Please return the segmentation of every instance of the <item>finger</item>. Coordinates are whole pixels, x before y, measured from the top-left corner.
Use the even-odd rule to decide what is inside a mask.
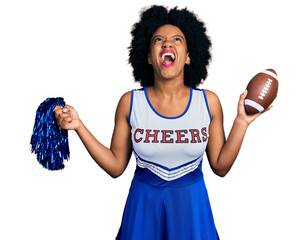
[[[59,116],[60,115],[64,113],[68,113],[68,108],[69,110],[68,106],[63,106],[65,107],[60,106],[56,106],[53,111],[57,119]]]
[[[63,112],[65,113],[74,112],[75,110],[72,106],[68,105],[65,105],[63,108]]]
[[[55,119],[56,119],[58,124],[59,124],[61,116],[62,113],[63,115],[62,110],[63,109],[59,106],[58,108],[58,105],[54,111],[53,111]]]
[[[247,89],[240,95],[240,99],[245,99],[248,93]]]
[[[240,96],[239,103],[241,105],[245,104],[244,103],[244,101],[246,97],[248,92],[247,91],[246,89]]]
[[[68,117],[62,118],[60,124],[59,124],[61,128],[66,129],[68,129],[69,128],[71,123],[72,123],[72,119],[69,115]]]
[[[57,105],[53,110],[53,112],[55,112],[61,110],[63,108],[61,106]]]
[[[272,105],[270,106],[266,109],[263,111],[262,110],[262,114],[268,111],[274,107]]]
[[[62,129],[69,130],[71,126],[71,122],[63,122],[60,126]]]
[[[70,111],[72,107],[69,105],[65,105],[62,110],[64,114],[65,113]]]
[[[71,116],[70,115],[68,116],[63,118],[63,122],[68,123],[72,122],[72,120],[73,120]]]
[[[244,92],[243,91],[243,96],[246,97],[248,93],[248,90],[246,88]]]
[[[238,105],[238,110],[242,111],[242,109],[244,106],[244,101],[247,95],[247,90],[246,90],[240,95]]]
[[[61,125],[61,128],[68,130],[75,129],[76,127],[76,122],[74,122],[72,117],[65,117],[67,118],[63,119],[63,121]]]
[[[70,117],[70,114],[68,113],[62,113],[62,112],[61,108],[60,110],[57,110],[59,111],[55,113],[56,120],[58,124],[59,125],[63,124],[63,123],[65,119],[65,118]]]

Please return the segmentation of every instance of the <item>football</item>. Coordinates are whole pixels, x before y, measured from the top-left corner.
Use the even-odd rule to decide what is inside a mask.
[[[247,88],[248,93],[244,101],[245,109],[248,114],[253,114],[261,112],[268,108],[272,102],[273,102],[277,95],[278,89],[278,77],[276,72],[272,69],[267,69],[254,76],[248,84],[246,90]]]

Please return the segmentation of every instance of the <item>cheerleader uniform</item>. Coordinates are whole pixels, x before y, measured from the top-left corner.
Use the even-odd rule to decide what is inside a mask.
[[[121,225],[116,240],[214,240],[219,239],[214,222],[210,204],[202,173],[202,162],[209,135],[208,130],[211,119],[205,92],[199,89],[190,88],[190,100],[183,114],[176,117],[166,117],[159,114],[152,106],[147,95],[147,88],[132,91],[131,106],[129,119],[131,127],[132,144],[137,164],[136,169],[125,207]]]

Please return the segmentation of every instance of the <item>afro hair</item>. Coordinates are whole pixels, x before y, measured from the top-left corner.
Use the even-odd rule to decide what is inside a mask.
[[[141,86],[144,87],[154,85],[154,71],[152,66],[148,62],[148,54],[150,50],[150,44],[151,38],[155,31],[162,25],[169,24],[176,26],[184,33],[187,43],[187,47],[191,61],[189,65],[185,65],[184,70],[184,85],[195,88],[207,78],[207,67],[211,59],[211,55],[210,50],[211,46],[211,42],[209,38],[206,34],[206,29],[203,22],[198,19],[196,15],[185,8],[180,10],[176,7],[168,11],[166,7],[154,5],[143,11],[140,16],[140,21],[134,24],[131,32],[132,38],[131,44],[129,48],[129,62],[133,68],[133,74],[136,82],[140,82]]]

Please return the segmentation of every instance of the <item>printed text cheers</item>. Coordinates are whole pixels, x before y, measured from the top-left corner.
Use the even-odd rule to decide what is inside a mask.
[[[170,130],[165,130],[139,129],[139,128],[135,130],[134,135],[134,141],[139,144],[142,140],[145,143],[189,143],[187,142],[193,143],[197,143],[206,142],[208,138],[207,127],[203,127],[200,132],[198,129]]]

